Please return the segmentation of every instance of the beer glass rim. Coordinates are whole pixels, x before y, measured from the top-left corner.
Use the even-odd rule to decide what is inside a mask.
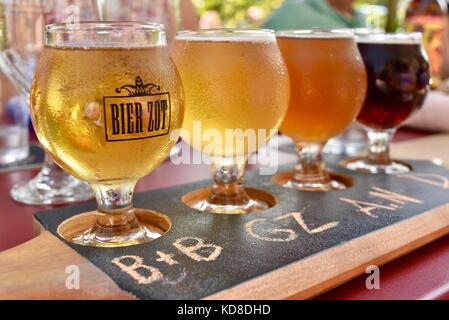
[[[357,43],[392,44],[422,44],[422,34],[419,32],[397,32],[395,33],[355,33],[355,38]]]
[[[164,25],[155,22],[135,21],[84,21],[86,22],[62,23],[58,23],[50,24],[45,26],[45,31],[49,32],[64,31],[70,31],[77,30],[88,31],[93,32],[102,31],[102,29],[107,30],[106,27],[111,29],[126,31],[139,31],[138,26],[142,30],[148,30],[161,31],[165,30]],[[129,30],[125,29],[129,28]]]
[[[165,29],[164,25],[158,23],[141,21],[85,21],[87,22],[64,23],[50,24],[45,26],[44,30],[45,34],[45,46],[54,47],[116,47],[120,48],[125,47],[145,47],[163,45],[167,44],[165,36]]]
[[[327,28],[314,28],[310,29],[303,29],[281,30],[277,31],[276,34],[277,37],[299,38],[314,39],[333,39],[337,38],[346,39],[350,39],[354,38],[354,34],[349,29]]]
[[[275,34],[274,30],[268,29],[246,28],[216,28],[214,29],[184,30],[177,32],[176,37],[177,40],[210,40],[221,41],[232,40],[233,38],[241,40],[242,39],[248,39],[248,41],[260,40],[261,39],[267,41],[275,41]]]
[[[332,30],[341,30],[348,31],[354,34],[381,34],[385,33],[385,30],[381,28],[374,28],[362,27],[359,27],[355,28],[335,28]]]

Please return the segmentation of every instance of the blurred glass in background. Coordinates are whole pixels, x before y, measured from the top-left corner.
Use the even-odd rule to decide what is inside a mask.
[[[188,29],[197,29],[198,17],[196,9],[190,0],[141,0],[137,1],[121,0],[96,0],[100,14],[100,18],[105,21],[147,21],[156,22],[164,25],[166,29],[166,34],[169,41],[173,40],[177,30]]]
[[[4,166],[26,159],[29,155],[29,129],[28,131],[29,115],[28,106],[25,99],[17,91],[2,73],[0,76],[0,166]]]
[[[12,84],[6,75],[3,72],[0,77],[0,90],[1,94],[0,107],[0,165],[6,165],[23,160],[29,156],[29,109],[25,99]],[[14,35],[8,34],[6,16],[10,14],[5,12],[5,1],[0,1],[0,48],[2,51],[8,48],[8,39],[19,33],[19,30],[16,30]],[[24,52],[29,45],[28,39],[22,39],[11,45],[22,48]],[[32,77],[32,73],[27,65],[27,75]],[[28,65],[31,62],[24,58],[23,64]],[[17,54],[14,59],[20,59]]]
[[[0,66],[2,71],[22,95],[7,100],[7,114],[13,114],[16,121],[13,131],[9,130],[7,140],[20,142],[20,148],[28,149],[29,97],[29,92],[36,65],[44,45],[44,29],[45,25],[59,22],[64,23],[74,23],[84,20],[99,20],[94,0],[0,0],[2,10],[1,19],[2,23],[1,38]],[[29,181],[24,181],[13,186],[10,193],[13,199],[21,203],[42,205],[43,204],[57,204],[82,201],[92,198],[92,192],[87,185],[66,173],[51,160],[47,154],[43,167],[36,177]]]

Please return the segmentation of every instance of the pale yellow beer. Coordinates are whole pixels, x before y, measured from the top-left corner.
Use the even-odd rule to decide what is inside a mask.
[[[278,129],[288,108],[289,96],[289,82],[288,73],[273,35],[264,33],[256,33],[246,37],[235,37],[238,31],[228,36],[224,33],[218,35],[212,33],[209,37],[206,31],[197,35],[188,32],[177,35],[173,57],[181,76],[185,92],[186,110],[183,128],[188,132],[187,136],[183,135],[193,147],[209,153],[215,156],[228,157],[239,155],[246,155],[254,152],[271,137],[270,129]],[[226,140],[226,129],[240,129],[244,132],[249,129],[256,133],[257,143],[248,143],[248,136],[239,143],[238,134],[233,144]],[[203,133],[213,129],[223,138],[219,142],[212,130],[210,135],[194,140],[195,129],[197,133],[199,124]],[[267,134],[264,139],[257,133],[259,129],[264,129]],[[205,149],[212,145],[210,149]]]
[[[175,65],[169,55],[163,26],[158,24],[135,22],[82,22],[73,24],[58,24],[45,26],[45,46],[35,72],[30,94],[31,113],[34,127],[40,142],[56,162],[67,171],[89,183],[97,200],[97,212],[95,221],[78,216],[72,217],[60,225],[61,231],[67,223],[78,227],[70,233],[58,232],[61,237],[78,245],[101,247],[118,247],[135,245],[151,241],[161,236],[168,230],[159,222],[167,219],[162,214],[143,209],[134,209],[132,201],[134,189],[138,179],[146,175],[167,158],[173,145],[177,142],[184,115],[184,100],[181,81]]]
[[[170,139],[171,131],[181,128],[184,107],[179,78],[174,65],[167,54],[165,46],[151,46],[140,48],[77,48],[45,47],[37,70],[31,93],[31,104],[34,127],[41,142],[58,164],[75,176],[92,183],[98,182],[119,184],[128,181],[134,181],[150,172],[166,158],[177,139]]]

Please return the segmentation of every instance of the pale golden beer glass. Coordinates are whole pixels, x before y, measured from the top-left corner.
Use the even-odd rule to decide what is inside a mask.
[[[248,156],[269,140],[279,127],[288,107],[289,91],[288,73],[276,42],[274,32],[265,30],[223,29],[222,30],[186,31],[177,34],[173,57],[180,73],[184,86],[186,101],[186,112],[183,124],[184,133],[183,138],[189,142],[192,147],[205,153],[211,157],[214,184],[204,197],[199,196],[196,202],[188,204],[199,210],[216,213],[239,214],[266,209],[268,204],[260,199],[252,198],[245,190],[242,185],[244,167]],[[201,135],[196,134],[201,130]]]
[[[165,160],[176,140],[171,137],[172,131],[181,128],[184,109],[181,83],[175,66],[169,57],[163,27],[157,24],[145,23],[118,23],[81,23],[77,25],[51,25],[46,27],[46,44],[37,68],[31,91],[31,106],[32,118],[39,140],[55,161],[67,171],[90,184],[95,192],[98,206],[98,213],[95,225],[87,225],[83,231],[70,239],[77,244],[96,246],[123,246],[146,242],[161,235],[156,231],[139,223],[132,206],[132,195],[137,180],[150,172]]]
[[[346,129],[358,114],[362,106],[365,97],[367,84],[365,68],[353,36],[349,31],[316,29],[318,30],[279,31],[277,35],[279,46],[286,61],[291,81],[291,92],[290,107],[281,127],[281,132],[292,138],[296,144],[299,160],[291,177],[282,185],[286,187],[312,191],[327,191],[346,188],[344,184],[332,178],[326,170],[322,157],[322,149],[326,142]]]

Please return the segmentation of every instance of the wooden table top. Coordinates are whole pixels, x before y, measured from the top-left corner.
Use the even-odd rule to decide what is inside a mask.
[[[449,272],[447,268],[449,264],[449,235],[414,252],[381,267],[381,290],[367,290],[365,286],[366,277],[361,276],[317,298],[321,299],[407,299],[428,298],[433,299],[444,298],[449,299]],[[38,170],[34,169],[4,173],[0,173],[0,252],[12,248],[33,238],[34,231],[33,226],[33,214],[37,211],[41,211],[51,207],[44,207],[23,205],[15,202],[9,197],[9,191],[12,185],[20,181],[28,180],[36,174]],[[136,192],[162,188],[206,179],[210,179],[210,168],[206,165],[175,165],[167,161],[152,173],[139,181]],[[397,145],[393,150],[402,152],[401,148],[411,149],[415,147],[406,145],[413,139],[428,135],[426,133],[412,130],[402,130],[397,136],[395,141],[407,141]],[[446,148],[445,152],[449,154],[449,148]]]

